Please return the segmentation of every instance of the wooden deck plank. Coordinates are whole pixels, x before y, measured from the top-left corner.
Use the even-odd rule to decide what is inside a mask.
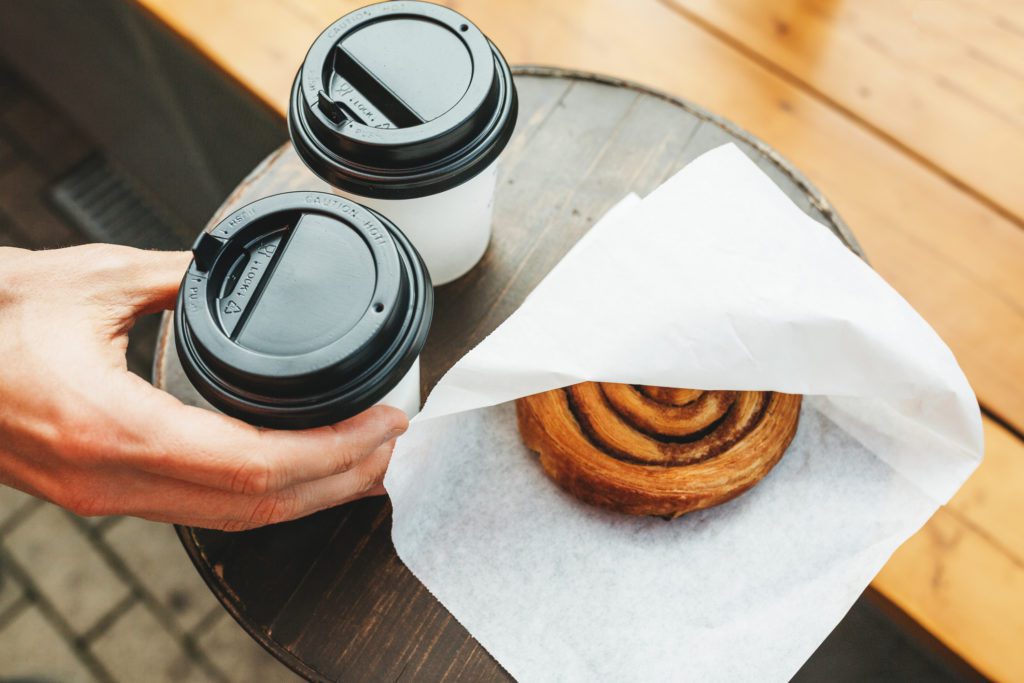
[[[597,71],[635,80],[694,100],[731,119],[773,145],[818,184],[851,225],[875,266],[935,327],[953,348],[985,406],[1018,430],[1024,431],[1024,395],[1016,383],[1024,374],[1024,234],[1007,215],[1006,183],[1020,156],[994,168],[995,179],[973,175],[946,161],[952,145],[922,157],[913,136],[896,139],[863,114],[855,115],[716,37],[693,21],[652,0],[625,5],[608,0],[577,0],[561,3],[521,0],[514,2],[448,2],[473,18],[513,62],[536,62]],[[873,585],[884,595],[982,672],[997,678],[1024,678],[1024,654],[1006,635],[1019,634],[1024,588],[1020,502],[1012,495],[1024,485],[1024,444],[1009,431],[986,419],[987,460],[956,498],[895,555]],[[363,2],[205,2],[201,0],[138,0],[260,97],[284,113],[290,82],[308,44],[327,23]],[[972,17],[963,35],[987,45],[994,29]],[[989,87],[1008,77],[987,71],[978,79]],[[929,30],[942,31],[941,17],[929,19]],[[959,176],[977,178],[983,189],[968,185]],[[998,102],[1017,102],[1011,92]]]
[[[949,510],[1000,548],[1024,570],[1024,478],[1024,442],[1003,427],[991,420],[984,420],[984,434],[986,445],[985,461],[947,505]],[[1024,629],[1019,634],[1024,637]]]
[[[1024,473],[1024,442],[994,421],[985,419],[986,460],[947,506],[940,508],[923,529],[901,546],[874,580],[871,587],[987,678],[1003,681],[1024,680],[1024,652],[1019,646],[1024,629],[1024,498],[1020,494]]]
[[[756,0],[661,0],[689,18],[790,75],[796,81],[855,116],[1018,220],[1024,217],[1024,174],[1010,172],[1024,157],[1024,35],[1007,23],[1015,18],[991,2],[959,0],[864,0],[846,4],[823,0],[795,0],[767,3]],[[1016,20],[1024,20],[1024,9],[1017,5]]]
[[[1024,570],[998,547],[966,526],[945,508],[941,508],[924,528],[897,551],[872,583],[873,587],[906,614],[988,678],[999,681],[1024,681],[1024,655],[1020,646],[1024,625]]]

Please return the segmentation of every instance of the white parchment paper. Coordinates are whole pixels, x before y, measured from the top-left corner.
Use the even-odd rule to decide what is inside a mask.
[[[445,375],[396,449],[385,483],[394,504],[393,538],[399,555],[421,581],[513,676],[524,681],[787,680],[819,645],[894,550],[955,492],[981,459],[982,437],[977,402],[949,349],[904,300],[825,228],[805,215],[734,146],[725,146],[704,154],[643,200],[630,195],[604,217],[556,267],[512,316]],[[629,517],[583,505],[551,484],[517,434],[512,398],[587,380],[712,389],[778,390],[806,395],[798,433],[779,465],[754,489],[728,504],[671,521]]]

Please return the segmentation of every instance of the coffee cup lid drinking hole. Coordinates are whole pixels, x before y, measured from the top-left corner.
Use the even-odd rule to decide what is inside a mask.
[[[295,80],[289,110],[289,129],[293,144],[303,161],[320,177],[336,187],[363,196],[381,198],[409,198],[432,194],[454,187],[475,176],[495,160],[512,135],[517,113],[516,92],[508,65],[496,47],[470,21],[455,11],[428,2],[384,2],[349,13],[328,27],[313,43]]]

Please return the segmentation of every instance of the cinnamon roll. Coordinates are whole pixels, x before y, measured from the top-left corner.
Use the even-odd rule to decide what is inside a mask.
[[[559,486],[585,502],[630,514],[673,517],[726,502],[754,486],[773,468],[788,447],[797,429],[801,399],[799,395],[754,391],[706,391],[588,382],[521,398],[516,404],[519,429],[527,447],[539,454],[542,468]]]

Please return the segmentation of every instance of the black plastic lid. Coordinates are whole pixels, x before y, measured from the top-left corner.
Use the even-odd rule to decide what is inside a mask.
[[[415,249],[395,226],[376,212],[337,196],[318,192],[293,192],[266,197],[236,211],[195,242],[192,261],[182,283],[175,312],[175,338],[182,367],[201,395],[223,412],[263,427],[302,428],[328,424],[350,417],[379,401],[401,380],[423,348],[432,316],[433,294],[428,273]]]
[[[288,120],[291,139],[301,158],[316,174],[334,186],[359,195],[380,198],[412,198],[436,193],[468,181],[495,160],[510,138],[517,118],[517,96],[509,67],[497,48],[467,19],[451,9],[424,2],[404,1],[375,4],[350,13],[329,26],[313,43],[294,82]]]

